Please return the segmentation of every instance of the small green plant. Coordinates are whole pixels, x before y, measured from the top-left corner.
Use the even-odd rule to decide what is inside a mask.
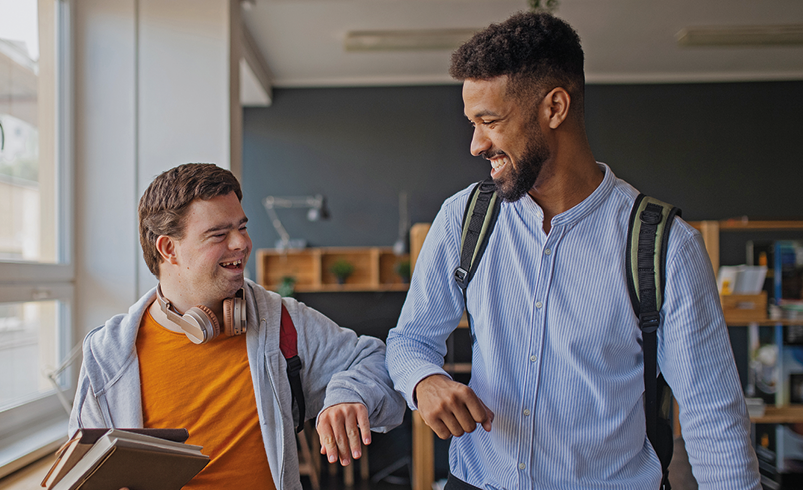
[[[339,284],[343,284],[346,280],[354,271],[354,267],[351,263],[344,259],[339,259],[332,264],[330,268],[330,272],[336,277]]]
[[[409,260],[400,260],[394,265],[394,269],[396,273],[401,279],[405,283],[409,282],[411,275],[411,265]]]
[[[291,276],[284,276],[282,280],[277,289],[277,292],[283,297],[294,297],[294,287],[296,282],[296,278]]]
[[[531,11],[536,12],[540,12],[553,13],[558,9],[559,0],[528,0]]]

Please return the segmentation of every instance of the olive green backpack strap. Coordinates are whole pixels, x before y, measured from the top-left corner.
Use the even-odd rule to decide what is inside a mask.
[[[662,464],[663,476],[661,489],[669,490],[668,467],[672,456],[674,441],[670,419],[672,394],[662,375],[657,377],[657,330],[660,325],[660,313],[665,285],[665,271],[667,247],[670,229],[675,216],[680,216],[681,212],[678,208],[653,198],[640,194],[635,201],[630,214],[626,252],[626,274],[631,302],[635,313],[638,318],[643,340],[646,432]]]
[[[460,253],[460,263],[453,273],[457,283],[463,291],[465,298],[465,292],[468,285],[475,272],[487,245],[488,239],[493,230],[499,211],[501,200],[496,192],[496,187],[491,178],[476,184],[470,194],[463,217]]]

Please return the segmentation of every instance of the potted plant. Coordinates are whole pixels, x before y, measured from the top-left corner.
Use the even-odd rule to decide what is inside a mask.
[[[338,284],[344,284],[346,280],[354,271],[354,267],[351,263],[344,259],[339,259],[332,264],[330,268],[330,272],[336,277]]]
[[[405,259],[399,261],[394,265],[394,269],[397,275],[401,278],[402,282],[407,283],[409,282],[411,275],[411,266],[410,261]]]
[[[296,281],[296,278],[292,276],[286,276],[282,278],[277,291],[282,297],[294,297],[294,289]]]

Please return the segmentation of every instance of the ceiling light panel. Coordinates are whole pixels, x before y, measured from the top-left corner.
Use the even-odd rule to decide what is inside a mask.
[[[717,27],[687,27],[677,33],[677,43],[683,46],[757,46],[780,45],[803,45],[803,24],[789,24],[787,25],[745,26]]]
[[[347,33],[344,43],[345,51],[407,51],[430,50],[453,50],[469,39],[479,28],[473,29],[447,29],[411,30],[351,31]]]

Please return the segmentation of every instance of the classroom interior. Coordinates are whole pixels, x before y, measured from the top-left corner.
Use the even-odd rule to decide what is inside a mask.
[[[68,356],[88,331],[128,307],[157,283],[141,258],[136,219],[137,201],[155,174],[184,162],[211,162],[230,169],[241,179],[253,250],[246,275],[276,289],[286,273],[273,259],[284,238],[303,244],[293,296],[345,327],[384,339],[398,318],[408,287],[397,265],[415,254],[416,224],[431,222],[445,198],[488,176],[488,162],[468,154],[472,130],[463,113],[461,86],[447,77],[449,49],[349,51],[342,42],[349,32],[481,27],[530,6],[526,1],[434,0],[170,0],[33,0],[39,10],[39,62],[19,56],[19,42],[0,45],[0,91],[16,72],[37,73],[40,105],[36,117],[25,113],[26,94],[0,93],[3,146],[0,151],[0,234],[13,235],[37,208],[37,238],[50,237],[31,258],[16,250],[12,237],[0,236],[0,366],[14,374],[0,385],[7,394],[0,394],[0,489],[34,489],[67,434],[63,399],[69,401],[81,360]],[[714,266],[750,263],[749,247],[803,242],[803,206],[799,143],[803,127],[803,6],[793,0],[712,2],[706,8],[688,0],[650,12],[633,0],[543,2],[577,29],[586,50],[585,123],[594,157],[644,193],[678,206],[703,234]],[[755,396],[755,353],[758,340],[777,343],[776,393],[765,392],[766,412],[753,418],[754,443],[765,458],[765,488],[800,488],[803,456],[803,363],[782,365],[803,341],[803,314],[769,318],[765,307],[762,316],[727,322],[742,387]],[[315,478],[303,475],[304,488],[435,489],[448,470],[448,442],[421,436],[415,416],[408,410],[403,425],[375,438],[365,463],[345,472],[314,461]],[[790,38],[782,43],[680,46],[675,34],[692,25],[736,25],[787,26]],[[3,169],[13,157],[14,133],[29,120],[38,121],[39,180]],[[53,325],[28,331],[12,321],[29,305],[38,305]],[[358,272],[340,286],[329,271],[327,255],[351,257]],[[455,377],[466,380],[465,341],[457,333]],[[662,31],[649,29],[637,20],[664,15],[671,17]],[[659,54],[634,41],[666,36]],[[593,39],[610,39],[620,29],[619,45],[595,48]],[[696,488],[695,482],[677,482],[676,488]],[[317,55],[313,41],[329,43]],[[800,394],[795,392],[796,375],[802,376]],[[12,3],[0,0],[0,14]]]

